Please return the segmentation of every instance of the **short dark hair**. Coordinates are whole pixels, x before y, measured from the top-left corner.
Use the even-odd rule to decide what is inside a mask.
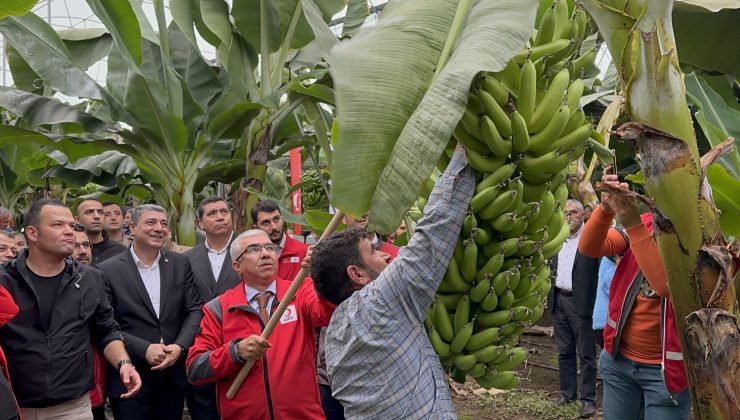
[[[110,205],[114,205],[118,206],[122,211],[122,208],[120,204],[116,202],[111,201],[107,201],[102,203],[103,207],[112,206]]]
[[[86,228],[82,225],[78,223],[76,223],[74,227],[74,231],[77,232],[86,232]]]
[[[210,196],[201,201],[197,209],[197,218],[202,219],[204,215],[204,209],[206,205],[213,203],[220,202],[224,202],[231,212],[231,207],[228,202],[223,197],[215,196]]]
[[[280,209],[277,203],[271,200],[260,200],[253,206],[250,212],[251,216],[253,222],[256,223],[257,217],[259,212],[270,213],[277,211],[281,210]]]
[[[360,240],[366,237],[366,232],[362,229],[349,229],[334,233],[322,240],[315,246],[311,259],[310,272],[317,294],[337,306],[351,296],[355,289],[351,284],[347,271],[347,267],[354,265],[361,267],[365,266],[360,253]]]
[[[39,199],[32,202],[24,216],[25,227],[31,226],[38,227],[40,213],[44,206],[57,206],[69,209],[61,200],[55,199],[43,198],[45,199]]]
[[[96,198],[91,197],[89,198],[85,198],[81,200],[78,202],[76,207],[75,208],[75,212],[79,214],[79,208],[83,202],[92,201],[98,202],[102,206],[103,205],[102,201]]]

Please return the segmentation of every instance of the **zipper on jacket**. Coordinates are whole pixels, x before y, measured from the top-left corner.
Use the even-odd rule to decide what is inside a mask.
[[[666,299],[661,297],[660,314],[660,322],[661,344],[661,376],[669,396],[674,405],[677,406],[679,405],[678,401],[675,399],[673,394],[668,388],[666,380],[665,369],[666,339],[665,332],[666,310]]]
[[[618,352],[619,344],[621,340],[621,335],[622,331],[635,300],[636,296],[639,291],[639,287],[644,276],[639,270],[633,279],[633,280],[625,295],[620,313],[616,331],[612,346],[612,356],[614,357]],[[637,281],[638,278],[642,278],[640,282]]]

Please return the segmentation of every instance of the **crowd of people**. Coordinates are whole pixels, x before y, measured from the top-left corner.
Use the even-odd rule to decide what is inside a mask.
[[[345,218],[346,229],[328,236],[313,248],[287,234],[279,205],[266,199],[251,208],[252,229],[235,233],[230,206],[222,197],[207,197],[197,207],[197,226],[205,235],[196,246],[181,253],[171,241],[167,209],[151,203],[128,209],[91,198],[82,199],[73,210],[54,199],[34,201],[23,216],[23,234],[16,233],[9,212],[0,208],[0,353],[0,419],[106,419],[106,400],[114,419],[181,419],[185,404],[192,419],[281,418],[456,418],[446,377],[422,324],[453,253],[475,185],[475,172],[466,165],[464,150],[457,148],[446,171],[439,177],[407,246],[397,248],[366,228],[366,218]],[[640,215],[634,203],[617,194],[606,195],[586,221],[582,204],[570,199],[564,211],[572,233],[555,262],[550,303],[559,355],[561,393],[556,405],[581,400],[584,418],[595,413],[597,368],[604,382],[603,412],[606,419],[687,418],[690,402],[665,275],[651,231],[650,214]],[[311,272],[287,306],[269,340],[260,335],[302,266]],[[250,360],[255,362],[233,399],[226,395],[242,367]],[[604,181],[617,188],[629,188],[609,174]],[[597,367],[595,345],[601,335],[603,348]],[[602,262],[602,256],[617,256],[617,261]],[[611,226],[615,216],[621,227]]]

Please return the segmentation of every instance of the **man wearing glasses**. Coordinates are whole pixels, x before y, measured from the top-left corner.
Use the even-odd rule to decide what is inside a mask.
[[[239,275],[243,283],[207,303],[203,308],[204,317],[194,345],[190,348],[186,365],[189,379],[194,384],[216,382],[221,418],[287,418],[324,419],[316,378],[314,328],[328,325],[335,306],[317,297],[312,280],[306,279],[280,319],[268,343],[260,336],[271,314],[290,287],[291,281],[277,277],[277,255],[278,247],[267,233],[257,228],[239,234],[230,247],[233,268]],[[233,400],[226,399],[226,393],[241,367],[249,359],[257,360],[239,391]]]

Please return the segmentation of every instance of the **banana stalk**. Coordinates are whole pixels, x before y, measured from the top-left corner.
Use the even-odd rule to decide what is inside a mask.
[[[698,151],[691,115],[687,104],[683,75],[679,66],[671,20],[672,0],[586,0],[583,5],[595,22],[606,41],[617,68],[625,99],[626,110],[631,121],[616,131],[624,139],[634,140],[639,150],[648,193],[654,199],[659,211],[655,218],[655,235],[666,269],[690,384],[694,411],[699,419],[734,419],[740,411],[740,377],[735,373],[740,359],[740,330],[737,324],[737,300],[732,279],[733,268],[730,255],[719,228],[719,217]]]

